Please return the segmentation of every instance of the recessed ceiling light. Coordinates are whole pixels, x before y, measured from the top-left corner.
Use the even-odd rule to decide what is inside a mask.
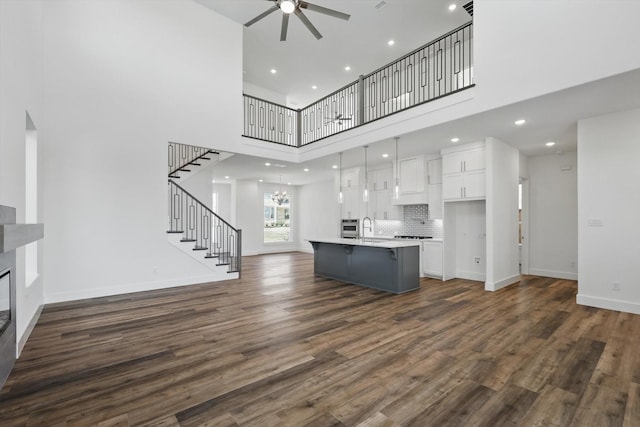
[[[226,179],[227,179],[231,178],[228,176],[223,177]]]
[[[551,147],[555,145],[555,142],[551,141],[548,142],[544,144],[548,147]]]
[[[526,123],[526,120],[524,119],[519,119],[514,122],[517,125],[522,125]]]
[[[263,182],[263,179],[259,179],[259,182]]]
[[[316,84],[315,86],[314,84],[312,87],[313,90],[316,90],[317,88]]]
[[[213,180],[210,182],[214,183],[217,181]]]
[[[332,165],[333,170],[334,169],[337,169],[338,167],[338,165]]]
[[[396,43],[395,42],[394,40],[390,40],[386,43],[390,46],[392,46]]]
[[[282,168],[286,168],[287,166],[283,164],[276,164],[278,163],[272,165],[275,167]]]
[[[291,184],[291,182],[289,182],[286,184],[290,186]]]
[[[351,67],[349,66],[345,66],[345,71],[350,71],[351,69]]]
[[[303,172],[307,172],[310,170],[307,168],[302,169],[305,171]]]
[[[265,166],[271,166],[271,163],[267,162],[266,161]]]
[[[386,153],[385,153],[381,155],[383,156],[381,157],[386,158],[390,156]]]
[[[452,137],[450,141],[453,143],[455,143],[459,142],[460,139],[456,137],[453,138]]]
[[[276,74],[277,72],[277,70],[276,69],[272,69],[270,70],[271,74]]]
[[[455,4],[451,4],[451,6],[450,4],[448,8],[449,10],[450,11],[454,11],[456,9],[457,5]]]

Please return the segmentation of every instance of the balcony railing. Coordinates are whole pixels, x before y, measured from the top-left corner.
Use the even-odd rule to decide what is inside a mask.
[[[244,94],[244,136],[276,143],[299,147],[394,114],[473,86],[473,23],[469,22],[391,63],[371,73],[300,110],[296,110]]]

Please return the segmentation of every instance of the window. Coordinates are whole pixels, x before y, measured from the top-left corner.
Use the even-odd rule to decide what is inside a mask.
[[[25,146],[25,223],[38,223],[38,208],[37,204],[38,196],[38,185],[37,162],[38,153],[37,130],[28,112],[26,113]],[[25,246],[25,278],[27,287],[31,286],[37,278],[39,274],[38,265],[38,242],[33,242]]]
[[[292,241],[291,228],[291,196],[287,195],[282,201],[282,203],[273,200],[273,193],[264,193],[264,243],[288,242]]]

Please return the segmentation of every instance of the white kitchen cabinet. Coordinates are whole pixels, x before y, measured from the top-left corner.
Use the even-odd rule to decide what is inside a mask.
[[[402,159],[398,161],[399,166],[400,188],[399,187],[400,194],[411,194],[423,192],[425,191],[425,185],[426,181],[425,176],[425,164],[423,156],[416,156],[410,158]]]
[[[442,158],[433,159],[428,161],[428,169],[427,182],[429,185],[436,184],[441,184],[442,182],[443,166],[443,162]]]
[[[421,155],[398,160],[399,188],[399,198],[393,200],[393,204],[397,205],[418,204],[428,204],[427,171],[427,163],[424,156]]]
[[[389,167],[389,168],[382,169],[375,171],[374,191],[378,191],[389,190],[393,189],[394,182],[393,177],[393,168]]]
[[[451,201],[471,199],[482,199],[486,197],[485,167],[485,153],[484,146],[479,144],[473,144],[467,147],[463,146],[452,149],[442,150],[443,160],[442,197],[444,201]]]
[[[396,220],[401,219],[400,208],[392,204],[393,192],[392,190],[384,190],[372,192],[372,196],[369,200],[370,212],[372,206],[373,208],[372,219],[377,220]]]
[[[442,164],[442,175],[456,173],[476,171],[485,169],[485,151],[484,147],[475,147],[467,150],[448,152],[443,151]]]
[[[444,201],[471,199],[480,199],[485,198],[486,194],[485,171],[475,171],[475,172],[452,174],[448,175],[443,175],[442,193],[442,197]]]
[[[352,189],[343,189],[343,201],[341,209],[342,209],[342,219],[360,219],[360,206],[361,194],[356,187]]]
[[[442,242],[438,241],[428,241],[422,240],[422,275],[426,276],[442,278],[443,268],[443,251]]]
[[[359,178],[360,170],[357,168],[353,169],[349,169],[342,172],[342,186],[343,190],[356,189],[357,191],[359,184]]]

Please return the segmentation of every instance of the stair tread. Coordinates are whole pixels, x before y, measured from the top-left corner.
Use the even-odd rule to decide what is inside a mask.
[[[173,175],[169,175],[169,178],[179,179],[180,177],[181,176]]]
[[[196,242],[196,240],[194,239],[181,239],[180,242]]]
[[[172,230],[168,230],[167,233],[172,234],[179,234],[177,233],[181,234],[185,232],[184,231]]]

